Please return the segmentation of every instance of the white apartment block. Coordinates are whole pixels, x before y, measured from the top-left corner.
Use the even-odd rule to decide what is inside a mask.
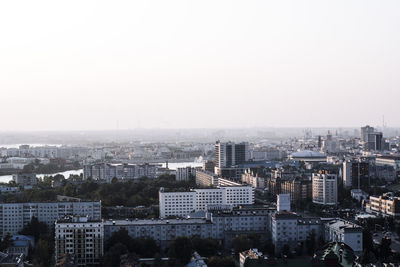
[[[360,254],[363,250],[363,246],[362,227],[356,224],[346,221],[342,219],[336,219],[325,224],[325,240],[330,242],[334,241],[343,242],[350,246],[356,254]]]
[[[104,231],[103,222],[98,220],[91,221],[86,217],[73,217],[71,218],[58,220],[55,224],[55,251],[56,259],[58,259],[64,254],[68,254],[74,257],[76,262],[77,266],[98,266],[103,255]]]
[[[176,181],[189,181],[190,178],[195,177],[196,169],[189,166],[190,167],[177,168],[176,171]]]
[[[160,217],[163,218],[171,216],[178,216],[183,217],[196,210],[196,192],[191,191],[189,192],[164,192],[164,188],[160,188],[159,195]]]
[[[127,230],[130,236],[134,238],[145,237],[151,237],[163,247],[168,246],[171,240],[179,236],[188,236],[186,237],[199,236],[202,238],[212,238],[225,241],[225,246],[229,247],[233,238],[237,235],[253,233],[266,236],[269,230],[270,215],[275,211],[275,208],[248,206],[243,206],[239,208],[232,208],[229,210],[216,210],[206,214],[204,217],[198,218],[172,219],[150,219],[118,220],[109,220],[104,222],[104,226],[105,240],[109,239],[113,233],[123,228]]]
[[[275,212],[271,217],[271,232],[272,242],[275,246],[275,250],[278,254],[281,251],[284,245],[288,245],[292,250],[300,243],[304,244],[308,237],[314,232],[316,240],[321,234],[321,227],[322,223],[320,218],[303,218],[295,213],[287,212]]]
[[[227,187],[223,187],[208,189],[194,189],[189,192],[164,192],[164,188],[160,188],[159,195],[160,217],[163,218],[170,216],[179,216],[183,217],[194,211],[199,211],[201,210],[206,211],[208,205],[230,205],[234,206],[250,204],[254,204],[254,189],[250,186],[229,186]]]
[[[196,180],[196,184],[202,186],[214,186],[218,185],[218,176],[215,174],[208,171],[203,170],[199,169],[196,169],[195,174]]]
[[[80,216],[87,216],[92,220],[101,220],[101,201],[97,202],[58,202],[24,203],[8,203],[0,204],[0,236],[4,236],[8,232],[13,235],[18,233],[26,225],[31,221],[32,217],[36,217],[39,221],[47,224],[50,228],[54,226],[55,221],[66,216],[71,216],[75,215]]]
[[[83,175],[84,179],[88,179],[89,177],[94,180],[98,180],[105,181],[109,183],[111,182],[113,178],[117,178],[119,180],[129,180],[138,179],[142,177],[152,178],[156,178],[157,176],[159,166],[151,164],[115,164],[101,163],[99,164],[92,164],[84,165],[83,171]]]
[[[118,231],[123,228],[127,230],[129,235],[133,238],[150,237],[157,241],[162,247],[166,247],[174,238],[182,236],[190,237],[194,236],[198,236],[202,238],[213,238],[217,235],[215,226],[211,222],[211,221],[205,218],[192,218],[188,219],[152,219],[116,220],[109,220],[104,222],[104,229],[105,241],[111,237],[113,233]]]
[[[336,174],[318,173],[312,173],[312,187],[313,189],[312,194],[314,203],[324,205],[337,205],[337,192],[338,194],[337,176]]]

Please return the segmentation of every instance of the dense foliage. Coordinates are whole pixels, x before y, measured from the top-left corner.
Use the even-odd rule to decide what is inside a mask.
[[[142,205],[146,206],[158,204],[158,196],[159,188],[163,187],[167,190],[185,191],[196,186],[194,180],[188,182],[184,181],[176,181],[174,176],[167,175],[161,176],[156,179],[141,178],[136,181],[123,182],[116,182],[109,184],[100,184],[90,180],[85,181],[80,184],[74,184],[62,179],[60,175],[53,177],[46,177],[40,182],[36,188],[24,191],[19,194],[13,194],[2,195],[3,202],[55,201],[58,195],[62,195],[80,198],[87,200],[101,200],[103,206],[113,206],[120,205],[132,207]],[[51,182],[56,179],[60,180],[64,185],[54,188],[51,187]]]

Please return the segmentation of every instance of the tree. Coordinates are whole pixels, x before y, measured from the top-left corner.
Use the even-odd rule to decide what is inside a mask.
[[[109,267],[120,266],[120,259],[121,255],[126,254],[128,251],[127,247],[123,244],[121,243],[117,243],[108,250],[105,254],[103,259],[104,267]]]
[[[391,239],[389,238],[384,238],[386,237],[382,238],[381,243],[379,248],[380,254],[381,259],[385,260],[387,257],[391,256]]]
[[[314,231],[313,230],[307,238],[306,243],[306,247],[308,255],[313,255],[314,252],[316,248],[316,235]]]
[[[49,242],[49,241],[42,239],[40,239],[35,246],[34,253],[34,266],[50,266],[50,262],[52,253],[52,247]]]
[[[364,228],[363,231],[363,248],[364,250],[373,251],[374,247],[373,246],[373,240],[372,235],[369,229],[368,228]]]
[[[12,239],[12,235],[8,232],[7,232],[4,238],[1,240],[0,245],[0,251],[4,251],[5,250],[14,244],[14,241]]]
[[[239,236],[232,239],[232,246],[237,254],[238,253],[251,249],[251,246],[250,242],[247,236],[242,236],[244,235],[240,236]]]
[[[23,235],[29,235],[34,237],[36,242],[42,237],[46,235],[48,233],[48,229],[46,224],[42,222],[39,222],[37,218],[36,217],[32,217],[31,222],[26,225],[19,233]]]
[[[375,254],[371,251],[367,249],[364,249],[362,254],[360,258],[360,262],[363,264],[374,263],[376,262],[376,258]]]
[[[204,239],[197,237],[192,237],[192,242],[194,250],[198,252],[201,256],[208,257],[212,256],[217,254],[217,253],[220,248],[218,241],[214,239],[208,238]]]
[[[282,253],[285,255],[289,256],[291,253],[290,252],[290,248],[288,244],[285,244],[282,249]]]
[[[216,257],[214,256],[210,258],[207,264],[208,267],[235,267],[235,264],[232,258],[230,257]]]
[[[192,255],[192,244],[190,240],[186,237],[176,237],[170,244],[169,250],[168,252],[169,256],[176,259],[177,261],[177,265],[179,266],[183,266],[187,264],[189,262]]]

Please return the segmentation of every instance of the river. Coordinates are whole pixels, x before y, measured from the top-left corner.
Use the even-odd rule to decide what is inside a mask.
[[[37,174],[38,179],[39,178],[43,178],[45,176],[53,176],[59,174],[63,175],[65,178],[69,178],[70,175],[79,175],[83,173],[83,169],[79,169],[77,170],[72,170],[50,174]],[[181,162],[177,163],[168,163],[169,170],[170,169],[176,170],[178,168],[189,166],[194,167],[201,167],[203,163],[199,162]],[[12,180],[12,175],[2,175],[4,176],[0,176],[0,183],[7,183]],[[166,167],[166,163],[161,163],[162,167]]]

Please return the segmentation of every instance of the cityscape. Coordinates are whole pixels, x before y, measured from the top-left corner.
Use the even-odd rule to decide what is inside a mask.
[[[120,143],[116,142],[73,145],[4,145],[0,150],[2,161],[0,165],[1,181],[0,228],[3,250],[1,262],[14,265],[85,266],[217,266],[277,266],[291,264],[306,266],[361,266],[383,262],[398,264],[400,248],[400,143],[399,130],[366,125],[352,131],[332,129],[324,135],[314,134],[312,129],[306,129],[297,137],[264,139],[259,137],[246,137],[244,141],[164,141]],[[392,137],[383,132],[395,132]]]
[[[395,267],[400,265],[400,1],[346,0],[247,0],[157,0],[143,1],[121,0],[19,0],[0,2],[0,207],[0,267]]]

